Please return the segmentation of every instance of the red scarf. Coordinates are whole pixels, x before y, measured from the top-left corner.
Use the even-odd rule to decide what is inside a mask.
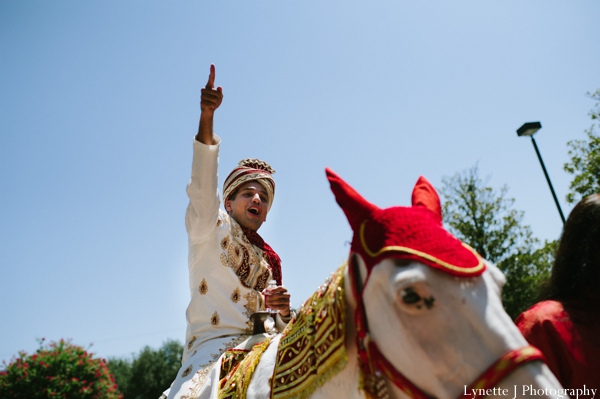
[[[259,248],[263,251],[263,255],[266,259],[270,267],[271,272],[273,277],[276,281],[278,286],[282,285],[281,259],[277,254],[264,240],[257,232],[246,228],[240,225],[241,228],[247,238],[251,244]]]

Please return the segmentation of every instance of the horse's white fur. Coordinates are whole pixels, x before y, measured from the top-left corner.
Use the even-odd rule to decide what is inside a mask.
[[[371,337],[388,360],[412,382],[430,396],[440,399],[455,399],[490,365],[507,351],[528,345],[504,310],[500,298],[501,288],[505,281],[503,274],[493,265],[487,263],[487,270],[479,277],[466,278],[453,276],[418,262],[387,258],[375,267],[366,282],[363,300],[368,318]],[[363,394],[358,388],[358,369],[353,321],[355,305],[347,276],[346,280],[348,365],[342,371],[314,392],[311,398],[363,398]],[[513,399],[516,387],[517,397],[523,397],[522,387],[531,385],[535,388],[560,389],[560,384],[545,365],[537,361],[520,367],[499,383],[498,387],[508,388],[508,395],[496,395],[500,398]],[[258,366],[248,392],[248,397],[265,398],[269,396],[269,379],[273,372],[275,352],[272,344]],[[388,381],[388,387],[391,397],[402,398],[407,397]],[[417,293],[420,299],[413,303],[404,303],[402,294]],[[358,259],[363,282],[366,272],[362,260]]]
[[[487,269],[481,277],[457,277],[414,261],[408,262],[389,258],[382,261],[373,271],[365,288],[364,301],[372,338],[391,363],[418,387],[431,396],[441,399],[453,399],[464,393],[464,387],[469,385],[491,364],[509,350],[527,346],[526,341],[503,309],[500,297],[501,287],[505,280],[501,272],[493,265],[487,263]],[[517,369],[515,377],[510,375],[498,385],[508,388],[512,399],[514,381],[543,388],[560,388],[559,384],[546,366],[537,362],[528,367],[529,371]],[[407,304],[402,301],[402,294],[408,287],[418,294],[421,300],[413,304]],[[433,298],[433,303],[429,308],[424,300]],[[381,318],[372,315],[387,315]]]

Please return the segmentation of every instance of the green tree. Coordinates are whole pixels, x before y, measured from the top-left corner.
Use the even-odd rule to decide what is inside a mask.
[[[114,358],[110,358],[108,365],[111,371],[114,375],[119,389],[123,394],[124,399],[157,399],[165,389],[167,389],[175,378],[181,366],[181,358],[183,350],[182,344],[175,340],[166,340],[159,350],[155,350],[147,346],[142,349],[137,356],[133,355],[131,359]]]
[[[518,249],[517,252],[509,256],[497,263],[498,267],[506,274],[507,281],[502,293],[502,299],[503,305],[507,313],[514,319],[521,313],[538,301],[539,295],[542,288],[549,278],[551,269],[554,262],[554,255],[558,245],[558,241],[545,241],[543,246],[537,248],[531,247],[532,248],[523,247]],[[538,243],[538,239],[534,239],[533,243]]]
[[[40,339],[40,349],[28,356],[25,352],[19,352],[19,356],[13,359],[8,365],[3,361],[4,370],[0,370],[0,398],[9,399],[63,398],[76,399],[113,399],[122,398],[118,391],[114,379],[109,370],[106,361],[101,358],[95,358],[83,348],[64,340],[44,345],[44,339]]]
[[[110,370],[113,375],[118,388],[121,393],[127,393],[131,392],[132,388],[130,385],[132,370],[132,361],[128,359],[113,358],[109,358],[108,366]],[[124,394],[122,399],[126,399],[129,397]],[[155,396],[157,397],[161,395]]]
[[[505,274],[507,281],[503,289],[502,298],[503,304],[507,312],[513,319],[535,302],[540,284],[549,276],[556,242],[546,242],[541,247],[538,239],[533,237],[530,227],[522,224],[523,212],[511,209],[515,200],[507,197],[508,188],[504,185],[498,192],[487,185],[489,179],[483,180],[479,177],[478,166],[443,180],[443,188],[440,190],[444,199],[443,210],[445,223],[455,236],[475,249],[479,254],[499,267]]]
[[[596,129],[599,127],[595,124],[600,120],[600,88],[594,94],[587,93],[591,98],[598,101],[589,113],[590,117],[594,122],[590,128],[584,132],[588,135],[588,140],[571,140],[567,144],[571,161],[564,165],[564,170],[574,175],[573,180],[570,185],[570,190],[566,198],[569,203],[575,203],[585,196],[600,192],[600,137]]]

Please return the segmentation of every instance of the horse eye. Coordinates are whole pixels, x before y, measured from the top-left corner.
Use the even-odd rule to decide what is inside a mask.
[[[395,260],[394,258],[394,265],[400,267],[406,267],[410,265],[411,261],[412,260],[404,259],[400,259],[396,258]]]
[[[414,304],[420,301],[421,297],[415,292],[413,288],[409,287],[404,290],[401,292],[402,301],[407,304]]]

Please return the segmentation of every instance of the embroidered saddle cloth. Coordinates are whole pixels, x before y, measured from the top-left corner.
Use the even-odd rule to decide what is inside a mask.
[[[276,361],[272,378],[264,383],[269,383],[271,387],[271,399],[304,399],[344,368],[347,362],[347,355],[345,345],[345,320],[344,275],[346,265],[341,265],[325,282],[301,307],[295,319],[291,321],[283,332],[279,341]],[[221,358],[219,393],[219,398],[245,398],[252,374],[259,362],[262,355],[272,340],[268,339],[253,347],[249,352],[234,348],[226,351]]]

